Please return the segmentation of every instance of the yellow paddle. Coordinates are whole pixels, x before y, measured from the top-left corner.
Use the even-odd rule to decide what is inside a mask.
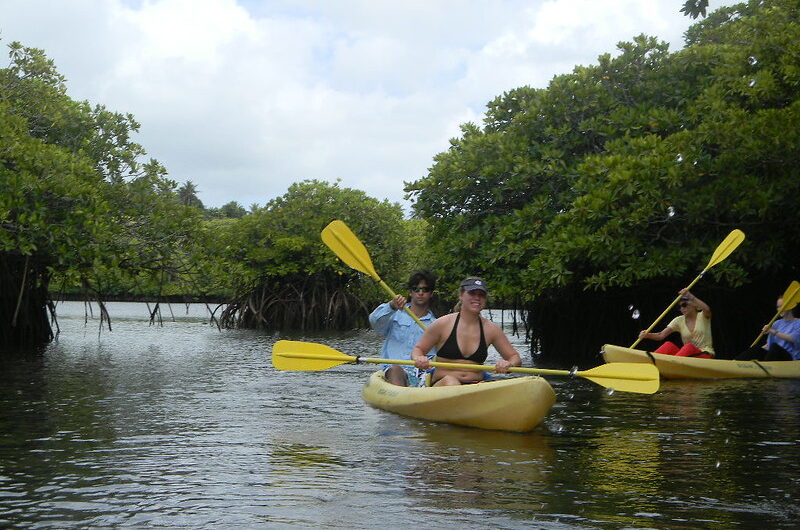
[[[647,363],[609,363],[584,371],[574,371],[513,367],[508,370],[515,373],[563,376],[579,376],[605,387],[626,392],[649,394],[655,393],[659,387],[659,371],[654,365]],[[284,340],[280,340],[273,345],[272,364],[277,370],[306,371],[322,371],[342,364],[363,362],[377,364],[393,364],[414,366],[414,362],[410,360],[402,360],[378,358],[365,358],[345,355],[337,350],[321,344]],[[443,368],[493,371],[496,367],[488,365],[430,362],[431,366]]]
[[[782,313],[795,307],[800,301],[800,283],[797,281],[792,281],[790,285],[782,296],[783,302],[776,314],[766,326],[768,330]],[[764,335],[763,329],[751,345],[752,348],[757,344]]]
[[[702,277],[709,269],[726,259],[741,243],[745,237],[744,233],[738,229],[734,229],[729,234],[717,248],[713,254],[707,266],[685,289],[690,290]],[[679,301],[681,296],[679,294],[660,316],[647,328],[646,332],[649,333],[655,326]],[[629,348],[635,348],[641,340],[639,337]]]
[[[352,268],[371,276],[393,299],[397,296],[392,290],[379,276],[375,270],[367,249],[343,221],[339,220],[334,220],[322,230],[321,235],[323,241],[342,261]],[[405,310],[416,322],[422,329],[426,329],[425,324],[406,305]]]

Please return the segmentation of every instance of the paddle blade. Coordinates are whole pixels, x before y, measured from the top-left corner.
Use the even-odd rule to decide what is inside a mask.
[[[646,363],[607,363],[589,370],[577,372],[576,375],[585,378],[605,387],[625,392],[652,394],[658,391],[660,383],[660,375],[658,370],[654,365]]]
[[[273,345],[272,358],[273,367],[279,370],[300,371],[319,371],[328,369],[345,363],[356,362],[356,357],[348,356],[334,349],[322,344],[295,341],[281,340]]]
[[[334,220],[322,230],[321,237],[324,243],[344,262],[350,267],[368,275],[377,280],[381,280],[374,268],[367,249],[343,221],[339,220]]]
[[[744,241],[745,235],[740,229],[735,229],[729,233],[729,234],[717,248],[711,258],[705,270],[707,270],[724,260]]]
[[[782,297],[783,303],[780,309],[780,313],[794,308],[800,301],[800,282],[796,281],[792,281],[790,285],[784,293]]]

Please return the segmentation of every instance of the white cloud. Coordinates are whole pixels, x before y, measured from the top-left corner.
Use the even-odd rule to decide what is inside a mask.
[[[524,84],[544,88],[553,76],[571,71],[576,64],[592,64],[601,53],[615,53],[615,43],[645,32],[680,46],[682,34],[692,21],[678,12],[681,2],[629,0],[483,0],[466,3],[454,0],[410,0],[402,3],[361,0],[326,2],[306,0],[73,0],[64,3],[41,0],[4,0],[0,5],[0,36],[6,44],[14,40],[45,50],[68,79],[70,95],[134,115],[143,127],[136,140],[168,169],[174,180],[194,180],[206,205],[218,206],[234,199],[244,205],[261,204],[284,193],[291,183],[307,178],[335,179],[383,200],[401,201],[403,182],[424,177],[435,155],[448,147],[447,139],[458,135],[460,123],[481,121],[486,103],[503,92]]]

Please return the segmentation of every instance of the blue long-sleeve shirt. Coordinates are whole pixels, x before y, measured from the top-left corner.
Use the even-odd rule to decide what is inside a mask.
[[[774,336],[776,335],[769,334],[767,340],[767,349],[774,343],[777,344],[783,348],[793,356],[794,360],[800,360],[800,319],[794,319],[790,322],[783,319],[779,319],[771,326],[779,332],[792,336],[794,343]]]
[[[381,350],[381,357],[391,359],[410,360],[411,351],[425,332],[405,310],[393,310],[388,302],[378,306],[369,316],[370,325],[376,331],[386,337]],[[427,327],[436,319],[431,311],[420,319]],[[435,355],[435,347],[427,354],[431,359]],[[405,306],[410,308],[410,303]]]

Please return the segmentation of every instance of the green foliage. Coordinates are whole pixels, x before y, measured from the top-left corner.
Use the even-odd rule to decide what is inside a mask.
[[[130,140],[139,127],[132,116],[111,112],[100,106],[91,107],[87,102],[75,102],[67,96],[63,78],[41,50],[32,49],[13,43],[10,47],[11,66],[0,71],[0,195],[0,259],[7,263],[25,263],[24,267],[6,269],[12,276],[0,279],[10,288],[3,290],[4,295],[35,288],[46,293],[51,278],[55,277],[60,285],[75,286],[101,295],[107,287],[143,280],[161,285],[191,270],[191,247],[187,243],[200,228],[199,215],[195,210],[180,205],[174,190],[176,184],[165,177],[166,171],[157,161],[138,162],[145,150]],[[44,306],[40,296],[21,297],[28,305],[22,314],[43,313]],[[12,306],[8,295],[0,306],[0,319],[20,311],[20,306]],[[38,280],[36,286],[22,287],[22,280],[30,275]]]
[[[619,57],[601,56],[597,66],[577,68],[572,74],[555,78],[547,90],[536,90],[525,87],[508,92],[490,104],[483,130],[470,123],[462,127],[463,138],[451,140],[451,150],[438,155],[429,176],[405,187],[419,215],[430,221],[433,228],[431,240],[439,256],[446,260],[444,267],[456,277],[477,273],[503,278],[497,285],[496,293],[509,296],[528,288],[519,273],[537,250],[534,243],[556,217],[568,210],[578,194],[576,187],[580,165],[586,157],[602,152],[607,142],[617,138],[639,138],[650,135],[665,135],[677,130],[681,121],[675,106],[684,97],[677,91],[690,83],[677,77],[669,83],[656,81],[666,73],[669,55],[666,45],[641,35],[632,43],[622,43]],[[552,273],[559,283],[567,280],[569,274],[556,269]]]
[[[202,201],[197,196],[197,187],[190,179],[177,189],[177,195],[178,199],[182,205],[194,207],[202,209],[204,208]]]
[[[538,267],[552,261],[574,274],[585,287],[600,289],[635,285],[647,279],[672,276],[687,277],[733,227],[743,228],[758,246],[743,249],[717,273],[720,280],[739,286],[751,275],[780,271],[796,262],[791,242],[800,234],[793,220],[800,183],[796,163],[800,148],[797,77],[788,74],[798,63],[800,31],[795,7],[793,16],[775,4],[771,9],[756,10],[751,18],[734,19],[724,33],[727,43],[693,46],[675,54],[671,61],[679,65],[708,59],[710,71],[695,84],[703,90],[687,99],[682,130],[666,136],[620,140],[607,144],[605,153],[587,157],[579,169],[581,177],[575,184],[580,195],[537,244],[549,254],[545,260],[540,255],[530,263],[526,275],[540,290],[560,284],[558,279],[544,277]],[[763,252],[764,245],[778,252]]]
[[[410,253],[405,244],[406,228],[399,205],[370,198],[363,192],[315,180],[307,180],[290,186],[286,194],[273,200],[232,224],[225,238],[227,243],[217,259],[229,266],[230,276],[240,295],[239,302],[231,305],[231,311],[239,314],[227,316],[228,323],[256,327],[293,327],[297,328],[341,326],[343,322],[363,322],[366,307],[383,299],[373,282],[340,261],[322,241],[320,235],[322,229],[334,219],[342,219],[367,247],[376,268],[387,283],[401,284],[409,272],[405,267]],[[356,310],[351,316],[342,313]]]
[[[336,257],[321,241],[320,231],[334,219],[342,219],[368,247],[376,267],[401,261],[404,254],[402,240],[403,232],[402,211],[399,205],[370,198],[362,191],[339,187],[338,183],[332,184],[314,180],[307,180],[290,186],[286,194],[271,201],[261,208],[232,225],[229,262],[243,264],[247,271],[244,284],[275,278],[284,280],[318,274],[355,280],[361,276],[339,261]]]
[[[406,186],[420,216],[431,221],[437,251],[452,258],[446,267],[460,275],[472,270],[504,278],[501,289],[508,293],[523,290],[530,297],[577,283],[587,290],[631,286],[653,278],[684,276],[734,227],[742,227],[773,247],[791,252],[786,243],[797,235],[794,226],[773,230],[784,219],[792,217],[799,181],[795,161],[798,157],[798,57],[800,38],[797,5],[789,1],[724,9],[725,16],[713,15],[703,25],[705,32],[690,31],[694,44],[671,55],[665,45],[643,36],[621,45],[618,57],[601,56],[597,64],[554,79],[546,91],[523,88],[510,91],[490,104],[483,130],[468,123],[446,153],[439,154],[429,176]],[[746,251],[737,257],[751,269],[765,271],[780,265],[778,255]],[[743,267],[729,264],[721,269],[726,280],[740,284],[748,279]]]
[[[28,135],[25,120],[10,113],[8,102],[0,102],[0,157],[0,186],[4,191],[0,196],[0,221],[3,229],[0,233],[0,252],[40,257],[43,263],[55,267],[63,265],[69,255],[83,262],[92,261],[93,251],[90,245],[78,247],[83,240],[82,234],[97,236],[101,231],[100,223],[92,216],[97,210],[105,214],[110,207],[96,189],[97,179],[90,160],[73,156],[64,149]]]
[[[701,16],[705,17],[706,15],[708,4],[708,0],[686,0],[683,7],[679,11],[692,18],[695,19]]]
[[[244,207],[243,207],[235,201],[230,201],[222,206],[219,210],[222,217],[227,218],[240,218],[244,217],[247,213]]]
[[[479,272],[491,278],[502,296],[518,295],[543,311],[547,300],[574,299],[581,293],[639,289],[647,285],[681,285],[703,268],[714,248],[734,227],[746,231],[748,239],[732,258],[719,265],[704,285],[742,286],[765,277],[794,278],[800,258],[794,244],[800,236],[796,215],[800,176],[796,161],[800,158],[800,8],[796,1],[780,0],[722,8],[687,31],[687,47],[673,53],[654,39],[643,36],[619,45],[618,56],[601,55],[597,65],[576,68],[571,74],[555,77],[546,90],[524,87],[507,92],[489,105],[483,127],[467,123],[448,151],[438,155],[428,176],[405,187],[418,216],[432,223],[432,243],[452,275]]]
[[[244,313],[255,307],[247,297],[258,291],[281,295],[285,327],[293,327],[298,307],[305,307],[300,327],[334,325],[363,320],[365,307],[386,297],[372,282],[340,262],[320,240],[320,230],[333,219],[342,218],[362,237],[387,282],[402,286],[411,265],[431,257],[427,251],[406,244],[407,237],[419,243],[426,224],[423,220],[405,222],[399,205],[369,198],[362,192],[316,181],[294,184],[286,194],[261,207],[253,206],[249,214],[234,200],[218,209],[206,209],[198,198],[196,185],[189,181],[178,187],[157,161],[139,162],[145,150],[130,139],[139,126],[132,117],[69,99],[63,79],[42,51],[11,44],[12,65],[0,72],[0,157],[0,186],[10,191],[0,196],[0,256],[10,264],[2,269],[9,277],[1,314],[13,314],[19,278],[31,270],[32,285],[46,293],[52,279],[57,290],[94,296],[161,297],[188,294],[205,297],[242,295]],[[43,314],[45,300],[40,297],[31,311]],[[258,327],[263,324],[261,306],[255,308]],[[232,312],[240,310],[234,298]]]

